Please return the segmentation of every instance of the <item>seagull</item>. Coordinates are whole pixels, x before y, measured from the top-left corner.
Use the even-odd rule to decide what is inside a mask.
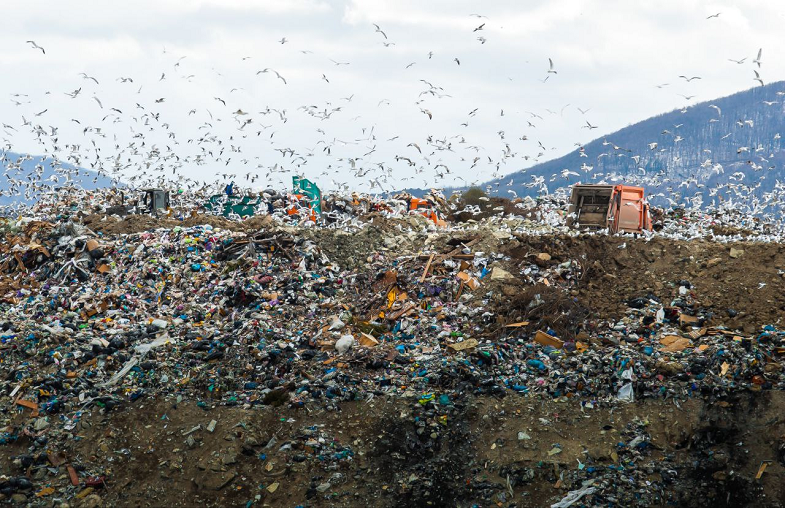
[[[381,29],[378,24],[375,24],[374,22],[373,26],[375,27],[375,31],[376,33],[380,33],[383,35],[384,39],[388,39],[388,38],[385,32],[381,30]]]
[[[421,108],[421,112],[425,114],[430,118],[428,119],[432,119],[433,115],[432,114],[429,110]]]
[[[484,30],[483,29],[486,23],[482,23],[482,24],[474,29],[473,32]]]
[[[729,59],[727,60],[735,63],[738,64],[743,64],[746,59],[747,59],[746,57],[739,60],[731,59]]]
[[[753,60],[753,63],[756,63],[759,68],[761,66],[762,48],[760,48],[757,54],[757,56],[755,60]]]
[[[709,105],[708,107],[715,109],[718,113],[719,116],[721,116],[721,110],[718,106],[714,105]]]
[[[591,110],[591,108],[584,110],[579,107],[578,106],[578,111],[583,115],[584,115]]]
[[[684,79],[688,82],[691,82],[692,80],[701,79],[701,77],[697,76],[689,77],[682,75],[681,75],[677,77],[679,77]]]
[[[718,12],[718,13],[711,15],[706,18],[707,20],[713,18],[718,18],[720,16],[721,12]]]
[[[454,60],[460,67],[460,62],[458,58],[456,58],[458,57],[454,58]]]
[[[31,44],[31,46],[35,49],[39,49],[41,50],[44,55],[45,53],[45,52],[44,48],[37,45],[35,41],[29,40],[28,39],[27,43]]]
[[[598,126],[595,126],[591,125],[589,121],[586,121],[586,125],[581,127],[583,128],[594,129],[598,128]]]
[[[337,66],[344,65],[348,65],[351,63],[349,62],[339,62],[332,59],[329,60],[334,63]]]
[[[286,80],[276,71],[274,69],[266,68],[255,73],[258,75],[262,73],[266,73],[270,71],[271,71],[276,74],[276,76],[284,82],[284,84],[287,84]]]
[[[97,97],[93,96],[92,98],[97,102],[102,109],[103,109],[103,106],[101,102]]]
[[[546,72],[550,73],[557,74],[557,71],[554,70],[554,66],[553,62],[551,58],[548,58],[549,64],[549,70]]]
[[[99,84],[98,80],[96,78],[89,76],[85,73],[84,72],[79,74],[84,78],[82,79],[88,79],[92,80],[97,84]]]
[[[676,94],[679,95],[685,99],[685,100],[689,100],[695,97],[694,95],[692,96],[687,96],[680,94]]]
[[[282,39],[278,41],[279,43],[283,45],[284,44],[287,42],[288,42],[286,38],[287,37],[283,37]]]
[[[755,74],[755,78],[752,79],[759,82],[761,86],[764,86],[764,83],[760,77],[760,76],[757,70],[753,70],[754,74]]]

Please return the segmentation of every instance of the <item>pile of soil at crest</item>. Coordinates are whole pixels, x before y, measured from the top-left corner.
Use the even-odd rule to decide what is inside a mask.
[[[106,235],[131,234],[154,230],[159,228],[190,227],[202,225],[209,225],[213,227],[233,231],[245,231],[249,232],[258,230],[269,225],[272,220],[269,216],[261,216],[253,217],[243,221],[234,221],[221,216],[206,214],[199,214],[187,217],[184,221],[166,216],[154,216],[146,214],[136,214],[123,217],[113,216],[108,216],[104,214],[91,214],[84,216],[81,220],[82,224],[94,231]]]
[[[589,235],[583,236],[519,236],[500,249],[511,257],[511,268],[532,262],[532,256],[545,251],[552,257],[545,266],[554,266],[569,260],[577,260],[581,265],[581,273],[569,296],[582,307],[588,309],[590,317],[597,319],[619,319],[629,308],[626,303],[630,298],[654,296],[667,306],[677,296],[680,286],[686,286],[697,301],[695,307],[707,310],[713,314],[712,323],[751,333],[763,324],[781,324],[785,318],[785,246],[775,243],[740,242],[731,244],[709,241],[685,241],[658,237],[651,240]]]

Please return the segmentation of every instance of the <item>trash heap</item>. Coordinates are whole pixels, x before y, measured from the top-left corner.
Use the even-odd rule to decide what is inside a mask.
[[[769,323],[750,333],[723,326],[723,317],[701,304],[700,289],[687,280],[672,281],[676,297],[666,301],[650,293],[625,299],[626,311],[618,317],[598,316],[577,292],[592,264],[584,257],[533,251],[517,257],[501,244],[521,237],[520,224],[497,219],[441,232],[426,221],[358,224],[360,228],[387,228],[386,247],[371,252],[359,266],[342,266],[325,252],[330,249],[315,232],[273,221],[258,229],[226,229],[209,225],[181,225],[125,234],[99,234],[65,214],[5,222],[0,253],[0,390],[3,399],[0,445],[26,448],[14,457],[14,469],[0,471],[0,495],[22,502],[44,501],[56,492],[60,499],[86,499],[112,483],[111,474],[94,459],[69,454],[89,413],[109,414],[161,397],[175,404],[192,402],[206,410],[221,407],[263,411],[271,408],[339,412],[342,404],[392,399],[404,401],[415,430],[404,439],[412,453],[439,449],[462,431],[452,426],[473,398],[574,401],[585,411],[649,399],[671,401],[677,405],[696,397],[719,403],[740,392],[781,391],[785,330]],[[645,425],[641,421],[623,431],[616,466],[583,463],[560,480],[573,490],[555,507],[599,503],[629,506],[669,503],[670,464],[657,463],[660,479],[643,494],[619,481],[619,474],[636,474],[648,451]],[[337,471],[355,458],[353,445],[332,440],[316,427],[306,427],[294,441],[277,445],[276,437],[247,445],[248,454],[259,457],[275,452],[290,461],[318,464],[331,472],[308,490],[314,500],[348,479]],[[401,479],[398,495],[430,495],[432,485]],[[531,472],[507,471],[509,489],[527,484]],[[413,465],[395,473],[417,478],[430,473]],[[267,482],[263,490],[271,495],[278,488]],[[406,242],[414,248],[397,251]]]

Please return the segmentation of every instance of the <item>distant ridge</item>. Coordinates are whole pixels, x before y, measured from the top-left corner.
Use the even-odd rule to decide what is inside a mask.
[[[0,206],[7,206],[16,204],[31,203],[42,192],[67,185],[71,185],[85,189],[92,189],[112,187],[112,179],[100,175],[94,171],[76,167],[66,163],[57,163],[50,157],[36,156],[29,157],[13,152],[5,152],[6,161],[2,165],[4,173],[0,180],[0,191],[4,193],[0,198]],[[10,190],[14,194],[10,196],[6,195]],[[36,173],[41,172],[40,179]],[[39,165],[43,168],[35,169]],[[33,186],[39,186],[38,190]]]
[[[785,181],[785,154],[781,137],[785,135],[785,82],[781,81],[739,92],[732,95],[655,116],[601,137],[564,156],[489,182],[481,187],[490,186],[491,193],[505,197],[534,195],[576,183],[623,182],[647,186],[651,195],[662,193],[658,198],[662,204],[687,199],[705,205],[731,199],[737,201],[745,197],[752,200],[763,197],[774,188],[778,180]],[[720,186],[730,183],[736,186],[735,191]]]

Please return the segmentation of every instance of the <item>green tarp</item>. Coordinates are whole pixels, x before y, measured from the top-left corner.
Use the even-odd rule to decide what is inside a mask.
[[[310,202],[310,206],[317,214],[321,215],[322,211],[322,207],[321,192],[317,185],[307,179],[297,176],[293,176],[293,192],[296,194],[302,194],[308,197]]]

